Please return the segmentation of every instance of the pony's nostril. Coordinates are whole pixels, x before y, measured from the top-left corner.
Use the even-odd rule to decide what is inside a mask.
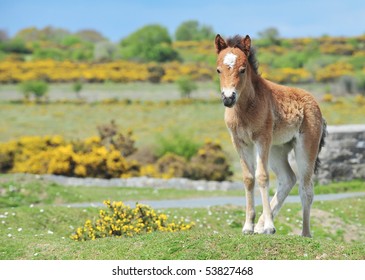
[[[236,92],[233,92],[232,95],[232,99],[235,99],[236,97]]]

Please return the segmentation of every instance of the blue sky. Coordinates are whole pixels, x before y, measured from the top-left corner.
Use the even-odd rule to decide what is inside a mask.
[[[337,36],[353,36],[365,34],[365,0],[303,0],[299,1],[289,0],[277,1],[259,0],[224,0],[217,1],[213,0],[186,0],[182,1],[164,0],[118,0],[90,0],[86,1],[68,0],[0,0],[0,29],[5,29],[11,37],[22,28],[33,26],[41,28],[49,25],[67,29],[73,32],[87,28],[97,29],[112,41],[117,41],[139,28],[147,24],[158,23],[167,27],[171,34],[181,22],[193,19],[205,24],[212,26],[215,31],[223,35],[246,34],[256,37],[258,32],[269,27],[276,27],[283,37],[321,36],[325,34]]]

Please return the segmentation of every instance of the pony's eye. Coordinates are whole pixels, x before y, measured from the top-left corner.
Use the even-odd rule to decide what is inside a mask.
[[[247,69],[244,67],[240,67],[239,70],[239,71],[242,75],[245,71]]]
[[[221,72],[218,68],[217,68],[216,70],[219,75]]]

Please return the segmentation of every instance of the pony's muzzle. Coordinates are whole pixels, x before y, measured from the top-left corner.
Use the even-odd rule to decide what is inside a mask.
[[[224,106],[231,108],[236,102],[236,93],[234,92],[233,91],[231,95],[227,97],[224,93],[223,91],[222,93],[222,99]]]

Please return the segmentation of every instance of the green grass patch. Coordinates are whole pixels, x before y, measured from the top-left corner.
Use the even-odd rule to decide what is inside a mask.
[[[173,130],[170,134],[166,136],[159,134],[156,135],[157,143],[157,147],[156,154],[160,157],[169,153],[175,154],[183,157],[188,160],[197,153],[198,149],[201,147],[202,143],[193,140],[186,134],[181,133],[177,130]]]
[[[323,185],[315,184],[314,189],[314,193],[317,194],[343,193],[350,192],[365,192],[365,181],[359,180],[351,180],[353,181],[341,182],[333,182],[327,185]],[[291,191],[289,195],[299,195],[299,191],[298,184],[296,184]],[[276,190],[276,187],[272,187],[271,189],[270,187],[270,195],[274,195]]]
[[[304,238],[294,235],[301,227],[299,220],[301,206],[297,204],[289,204],[284,207],[275,222],[277,234],[273,236],[257,235],[245,236],[241,234],[242,223],[244,219],[244,213],[241,207],[224,206],[207,209],[166,209],[162,211],[170,217],[183,217],[186,222],[194,221],[196,225],[192,230],[184,232],[168,233],[154,233],[141,235],[131,238],[104,238],[93,241],[79,242],[74,241],[69,238],[70,234],[87,219],[93,219],[97,217],[97,209],[90,208],[80,209],[55,206],[4,208],[0,212],[0,259],[155,259],[365,259],[365,237],[364,233],[365,219],[365,208],[364,199],[355,198],[332,202],[317,202],[313,204],[312,225],[313,239]],[[346,239],[349,235],[353,235],[351,240]],[[325,221],[320,220],[325,217]]]

